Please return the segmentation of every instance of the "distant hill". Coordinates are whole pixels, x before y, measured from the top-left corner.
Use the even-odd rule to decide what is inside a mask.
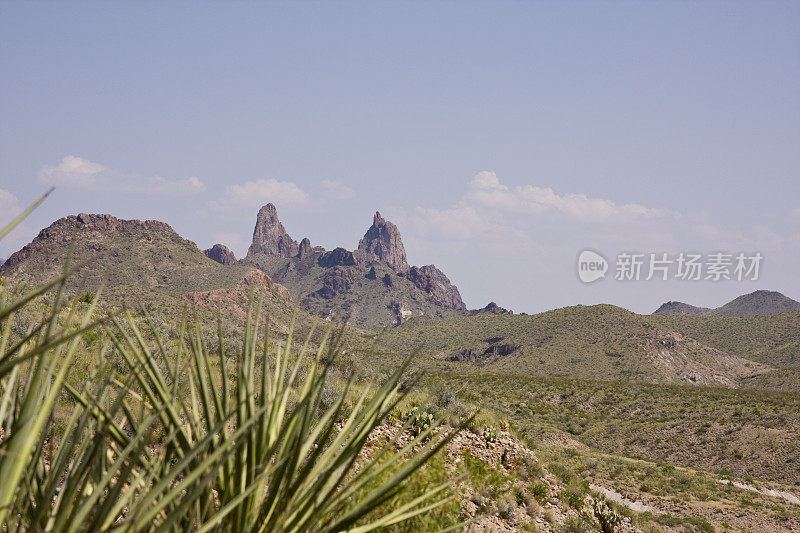
[[[310,313],[326,317],[348,317],[353,324],[370,327],[380,327],[400,324],[411,317],[424,315],[439,318],[461,314],[467,310],[456,287],[435,265],[413,266],[408,265],[400,233],[396,226],[376,212],[373,221],[354,252],[340,247],[330,251],[318,246],[312,247],[309,239],[305,238],[299,243],[288,234],[279,219],[274,204],[266,204],[258,213],[251,246],[241,263],[256,266],[300,298],[301,305]]]
[[[716,316],[750,316],[789,312],[800,310],[800,303],[778,292],[772,291],[761,290],[735,298],[730,302],[714,310],[710,314]]]
[[[398,327],[384,333],[380,340],[382,348],[391,353],[410,354],[416,351],[428,357],[431,365],[455,371],[454,365],[466,365],[509,374],[593,380],[737,387],[771,371],[771,366],[706,344],[666,324],[661,324],[653,317],[638,315],[611,305],[569,307],[529,316],[485,313],[441,320],[415,318]]]
[[[292,306],[288,291],[252,266],[237,264],[225,266],[209,258],[192,242],[182,238],[167,224],[159,221],[123,220],[107,214],[80,214],[60,219],[41,231],[33,241],[9,257],[0,269],[0,274],[15,284],[38,284],[57,277],[62,271],[69,254],[73,256],[73,265],[88,262],[70,281],[67,289],[73,294],[84,291],[94,291],[106,280],[105,300],[109,305],[127,305],[137,309],[141,305],[171,311],[178,316],[188,301],[216,310],[217,306],[231,309],[242,315],[244,301],[251,291],[264,299],[266,306],[276,318],[290,316]]]
[[[713,309],[698,307],[684,303],[671,301],[661,305],[653,314],[657,315],[720,316],[735,317],[740,316],[754,316],[788,312],[800,310],[800,303],[778,292],[759,290],[748,294],[740,296],[720,307]]]
[[[670,301],[661,305],[653,314],[656,315],[664,315],[673,316],[677,315],[682,316],[694,316],[705,315],[712,311],[712,309],[693,306],[682,302]]]

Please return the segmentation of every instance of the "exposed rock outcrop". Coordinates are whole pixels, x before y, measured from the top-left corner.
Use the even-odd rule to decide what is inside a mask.
[[[259,210],[256,223],[254,230],[252,243],[248,250],[247,257],[260,253],[277,256],[290,258],[298,255],[299,249],[299,244],[288,235],[278,217],[276,209],[272,203],[268,203]]]
[[[424,291],[436,302],[447,307],[458,310],[465,310],[466,307],[461,298],[459,291],[441,271],[433,265],[426,265],[421,267],[411,266],[406,277],[419,288]]]
[[[260,210],[250,249],[241,263],[257,266],[295,294],[306,294],[301,303],[307,311],[328,317],[344,311],[356,324],[387,325],[397,322],[398,310],[388,307],[392,300],[415,316],[424,315],[441,317],[466,310],[458,290],[440,270],[433,265],[414,267],[409,265],[400,233],[397,227],[376,212],[371,225],[353,252],[341,247],[328,251],[318,246],[312,247],[310,239],[303,239],[298,246],[289,236],[279,220],[274,205],[268,204]]]
[[[313,253],[313,249],[311,246],[310,240],[307,238],[303,238],[299,246],[297,257],[303,259],[307,257]]]
[[[395,317],[396,325],[401,325],[413,315],[412,311],[406,308],[400,303],[396,301],[392,301],[387,307],[394,313]]]
[[[338,247],[333,250],[325,253],[318,259],[318,263],[320,266],[328,268],[336,266],[353,266],[358,264],[353,252],[348,251],[340,247]]]
[[[382,262],[388,265],[397,272],[405,272],[409,270],[405,251],[399,230],[394,224],[383,219],[379,212],[375,212],[373,223],[359,243],[357,252],[360,258],[364,257],[364,263]]]
[[[470,315],[483,314],[513,314],[513,311],[504,308],[498,305],[494,302],[491,302],[484,307],[485,308],[470,311]]]
[[[266,274],[254,268],[238,284],[233,287],[224,288],[206,291],[195,291],[184,294],[182,298],[190,303],[212,307],[222,304],[232,305],[235,313],[241,318],[247,317],[246,306],[241,303],[246,302],[251,294],[264,290],[272,291],[282,298],[288,301],[292,300],[290,293],[286,288],[275,282]]]
[[[317,291],[317,295],[325,299],[331,299],[344,292],[348,291],[359,276],[359,269],[352,267],[334,266],[326,271],[323,280],[323,287]]]
[[[209,249],[202,251],[206,256],[215,261],[224,265],[229,265],[233,264],[237,261],[233,252],[224,245],[220,244],[215,244]]]

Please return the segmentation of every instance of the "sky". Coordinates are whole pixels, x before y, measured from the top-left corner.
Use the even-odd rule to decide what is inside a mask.
[[[109,213],[122,218],[161,219],[203,249],[220,241],[242,256],[249,244],[258,207],[273,201],[288,232],[298,241],[306,235],[315,246],[355,248],[377,210],[400,227],[410,264],[437,264],[457,286],[471,309],[493,301],[516,312],[538,312],[568,305],[610,303],[647,314],[669,299],[713,308],[754,289],[777,290],[800,301],[800,2],[271,2],[253,3],[165,2],[4,2],[0,2],[0,223],[6,222],[54,184],[57,189],[38,210],[0,244],[0,257],[7,257],[57,218],[82,212]],[[700,280],[647,278],[650,254],[676,262],[680,253],[701,255],[706,268]],[[705,279],[711,254],[760,256],[758,278],[732,279]],[[588,284],[578,278],[578,255],[590,248],[608,261],[606,276]],[[641,279],[616,280],[622,252],[645,259]]]

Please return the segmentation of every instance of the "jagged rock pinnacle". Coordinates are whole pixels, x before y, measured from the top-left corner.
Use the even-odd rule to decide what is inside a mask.
[[[288,258],[296,256],[299,251],[299,244],[287,234],[282,224],[278,218],[276,208],[272,203],[268,203],[259,210],[256,223],[254,230],[252,243],[248,250],[247,257],[260,253]]]
[[[364,263],[382,262],[388,265],[397,272],[406,272],[410,269],[407,261],[406,254],[398,228],[393,223],[386,221],[377,210],[373,219],[373,223],[359,243],[358,248],[359,255],[364,258]]]

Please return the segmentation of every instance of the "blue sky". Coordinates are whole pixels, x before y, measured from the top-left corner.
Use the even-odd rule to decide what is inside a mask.
[[[0,245],[0,256],[7,256],[58,217],[77,212],[105,212],[126,218],[160,218],[202,247],[222,241],[241,255],[246,250],[259,204],[273,200],[290,234],[326,246],[355,247],[377,208],[400,226],[411,263],[435,263],[453,279],[472,308],[492,300],[518,311],[534,312],[570,304],[608,302],[647,313],[669,298],[712,307],[756,288],[776,289],[800,300],[800,3],[776,2],[282,3],[1,3],[0,7],[0,213],[7,218],[55,182],[58,190],[28,222]],[[620,251],[669,252],[761,251],[766,259],[758,282],[601,282],[583,286],[575,276],[575,256],[586,246],[612,257]]]

